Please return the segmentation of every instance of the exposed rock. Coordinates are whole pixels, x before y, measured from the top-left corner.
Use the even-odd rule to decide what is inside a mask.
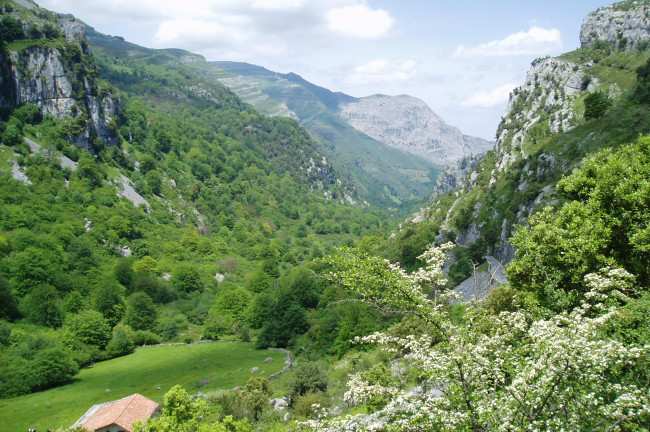
[[[286,399],[282,398],[276,398],[270,400],[270,403],[273,409],[277,411],[283,411],[287,409],[288,409],[288,403]]]
[[[439,196],[465,185],[465,181],[467,176],[482,157],[482,155],[476,155],[474,156],[467,156],[454,162],[448,166],[446,170],[437,178],[432,197]]]
[[[251,369],[251,373],[254,373],[259,371],[259,368],[258,367],[254,367]]]
[[[219,284],[223,282],[225,279],[225,275],[220,273],[216,273],[214,278]]]
[[[353,102],[343,103],[339,106],[339,115],[358,130],[383,143],[413,154],[433,162],[443,164],[448,164],[466,156],[476,155],[492,148],[493,143],[477,138],[464,136],[458,128],[448,125],[438,116],[421,100],[407,95],[393,96],[376,95],[359,99]]]
[[[68,140],[83,148],[94,151],[93,144],[94,137],[101,139],[106,146],[118,145],[118,137],[116,127],[112,120],[121,108],[121,101],[116,94],[98,94],[96,84],[90,77],[94,75],[90,72],[93,67],[81,62],[81,56],[93,56],[85,39],[85,24],[72,18],[62,18],[57,20],[58,25],[65,35],[67,43],[58,49],[37,43],[0,55],[0,64],[1,80],[5,91],[0,96],[0,107],[10,108],[30,102],[40,107],[43,115],[50,115],[56,118],[70,118],[77,119],[74,135],[68,136]],[[23,20],[23,27],[30,27],[29,20]],[[31,2],[24,2],[27,8],[32,8]]]
[[[119,254],[120,257],[128,257],[132,255],[132,252],[129,246],[127,245],[122,247],[121,248]]]
[[[472,223],[465,232],[459,233],[459,234],[455,242],[462,245],[468,245],[474,243],[480,236],[480,230],[485,224],[484,222],[479,225]]]
[[[94,227],[94,223],[86,218],[84,218],[85,226],[86,233],[87,232],[91,231]]]
[[[608,42],[617,50],[629,50],[647,46],[650,39],[650,6],[639,1],[634,3],[633,7],[626,8],[616,4],[590,13],[583,22],[580,33],[581,47],[589,47],[600,41]]]
[[[498,170],[502,170],[517,160],[525,156],[522,145],[525,138],[531,128],[540,121],[544,121],[546,126],[553,132],[568,131],[574,127],[575,112],[572,106],[572,101],[582,89],[584,74],[582,67],[569,61],[552,58],[535,60],[527,74],[525,83],[512,92],[503,121],[499,128],[499,132],[495,148],[498,160],[497,164]],[[553,111],[552,115],[544,117],[543,113]],[[593,82],[590,87],[593,91]]]
[[[273,360],[273,358],[269,357],[270,358],[266,358],[263,362],[265,363],[272,362]]]
[[[23,171],[16,161],[10,160],[9,163],[11,164],[12,170],[12,177],[17,180],[21,181],[26,185],[31,185],[32,183],[31,181]]]
[[[120,174],[120,179],[115,182],[118,186],[118,190],[117,195],[126,198],[132,202],[135,206],[144,205],[149,209],[150,205],[148,201],[135,191],[132,181],[128,178],[122,174]]]
[[[75,19],[64,18],[56,21],[60,29],[64,32],[66,40],[69,42],[80,42],[85,40],[86,34],[86,26],[81,22]]]

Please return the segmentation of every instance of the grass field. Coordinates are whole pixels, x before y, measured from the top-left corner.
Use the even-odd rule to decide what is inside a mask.
[[[30,427],[40,431],[70,426],[94,404],[118,399],[135,393],[139,393],[161,403],[164,395],[173,385],[180,384],[191,394],[221,389],[228,389],[244,385],[250,377],[265,371],[264,376],[268,376],[283,369],[285,355],[279,352],[254,349],[252,344],[219,342],[188,346],[146,347],[138,349],[131,355],[99,363],[87,369],[82,369],[73,382],[53,389],[15,398],[0,400],[0,431],[27,431]],[[251,367],[260,367],[260,372],[251,373]],[[268,356],[274,359],[269,363],[262,363]]]

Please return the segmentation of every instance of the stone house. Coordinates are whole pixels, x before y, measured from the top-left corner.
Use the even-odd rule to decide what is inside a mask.
[[[73,426],[83,426],[90,431],[99,432],[132,432],[133,428],[132,424],[139,420],[144,422],[155,414],[159,408],[159,404],[139,394],[135,394],[125,398],[92,406]]]

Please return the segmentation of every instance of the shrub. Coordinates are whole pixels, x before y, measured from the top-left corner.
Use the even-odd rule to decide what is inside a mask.
[[[608,109],[612,104],[612,102],[603,91],[597,91],[592,93],[591,93],[586,97],[584,101],[585,105],[585,112],[584,116],[585,120],[596,119],[602,117],[606,113]]]
[[[328,385],[328,379],[320,364],[311,362],[299,365],[295,370],[293,378],[289,384],[289,391],[288,396],[292,405],[294,404],[297,398],[311,392],[326,392]]]

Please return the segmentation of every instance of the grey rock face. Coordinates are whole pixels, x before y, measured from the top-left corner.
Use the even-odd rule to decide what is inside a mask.
[[[526,82],[511,93],[511,97],[504,116],[505,120],[498,136],[495,148],[498,158],[498,169],[502,170],[519,158],[525,156],[519,144],[523,143],[524,138],[532,127],[541,120],[543,111],[548,110],[552,108],[556,113],[547,120],[548,128],[553,132],[568,131],[574,127],[575,112],[572,107],[572,101],[582,89],[584,74],[581,66],[569,61],[552,58],[536,60],[527,74]],[[592,81],[585,90],[592,90],[594,85]]]
[[[16,95],[16,104],[32,103],[42,107],[43,114],[57,117],[68,117],[72,115],[72,107],[76,102],[72,97],[72,84],[66,76],[66,72],[61,57],[61,53],[57,50],[46,51],[39,48],[20,54],[16,52],[10,52],[9,55],[12,67],[12,73]]]
[[[582,25],[580,33],[580,39],[582,47],[589,47],[600,41],[608,42],[615,48],[621,50],[628,50],[637,48],[642,44],[647,45],[650,35],[650,6],[641,1],[637,1],[629,10],[618,9],[615,5],[592,12],[587,16]]]
[[[4,55],[0,55],[0,80],[5,90],[0,97],[0,107],[10,108],[22,104],[31,103],[40,107],[43,114],[59,118],[76,118],[85,110],[89,119],[83,131],[68,139],[80,147],[92,150],[91,136],[99,136],[107,146],[119,144],[115,126],[111,127],[112,119],[118,112],[122,103],[114,93],[99,97],[93,88],[93,84],[83,74],[76,71],[74,60],[66,60],[59,49],[35,46],[18,51],[10,51]],[[56,22],[64,33],[68,42],[74,44],[85,41],[85,26],[81,22],[70,19],[60,19]],[[83,43],[78,47],[87,55],[93,55]]]
[[[432,196],[434,197],[439,196],[465,185],[467,176],[481,159],[481,155],[476,155],[474,156],[468,156],[458,160],[449,165],[445,171],[446,172],[441,173],[437,179]]]
[[[277,411],[283,411],[287,409],[288,409],[288,403],[286,399],[282,398],[276,398],[270,400],[270,403],[273,409]]]
[[[85,39],[85,32],[86,28],[84,24],[76,20],[70,19],[59,19],[57,23],[60,29],[64,32],[66,40],[69,42],[80,42]]]
[[[493,143],[476,138],[464,136],[458,128],[446,124],[443,119],[438,116],[421,100],[407,95],[393,96],[375,95],[340,105],[339,116],[347,121],[358,130],[379,141],[388,145],[408,152],[433,162],[445,165],[462,158],[486,151],[492,148]]]

